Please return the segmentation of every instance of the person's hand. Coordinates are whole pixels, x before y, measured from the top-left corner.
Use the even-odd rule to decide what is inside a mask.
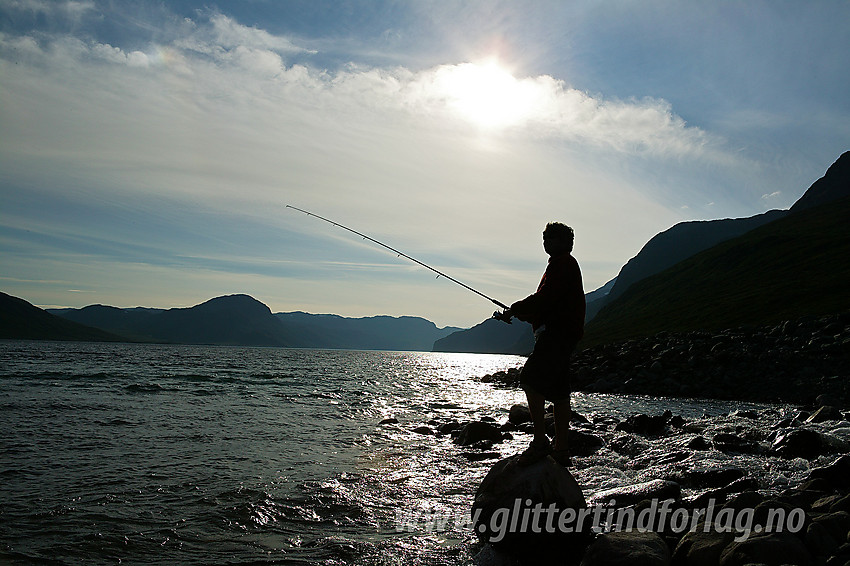
[[[503,311],[495,311],[493,314],[493,318],[504,322],[511,325],[511,320],[513,316],[511,309],[507,309]]]

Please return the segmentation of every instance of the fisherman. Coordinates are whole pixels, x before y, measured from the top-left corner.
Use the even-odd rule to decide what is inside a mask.
[[[532,324],[535,337],[535,345],[521,372],[521,385],[526,394],[533,426],[534,437],[530,445],[518,458],[519,465],[529,465],[550,455],[564,466],[572,466],[568,445],[568,436],[570,417],[570,391],[569,364],[571,355],[584,332],[585,300],[580,269],[576,260],[571,254],[574,243],[574,230],[562,223],[548,223],[543,233],[543,248],[550,257],[547,267],[536,292],[511,306],[497,317],[509,321],[511,316]],[[555,434],[553,446],[546,437],[545,404],[547,399],[554,404]]]

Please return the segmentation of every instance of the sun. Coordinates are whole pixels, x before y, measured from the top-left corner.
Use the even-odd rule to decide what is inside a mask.
[[[534,105],[535,94],[533,85],[519,80],[493,60],[482,64],[466,63],[444,68],[445,72],[440,82],[448,106],[462,117],[485,129],[494,129],[517,125],[528,117]]]

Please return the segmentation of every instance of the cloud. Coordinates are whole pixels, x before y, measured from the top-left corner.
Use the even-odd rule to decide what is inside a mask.
[[[11,11],[64,19],[77,22],[96,9],[94,1],[78,1],[74,0],[64,1],[40,0],[3,0],[1,8]]]
[[[193,268],[192,284],[210,282],[195,300],[255,284],[267,293],[277,284],[285,287],[275,308],[305,308],[327,300],[327,310],[344,314],[410,313],[408,288],[422,296],[457,297],[457,288],[434,285],[429,275],[335,229],[284,212],[284,203],[303,206],[370,234],[506,302],[525,293],[545,260],[538,241],[542,222],[563,219],[577,228],[577,253],[587,260],[587,290],[602,284],[653,235],[678,220],[687,195],[676,194],[674,208],[660,202],[654,177],[635,177],[631,168],[651,170],[664,163],[723,162],[722,141],[688,124],[663,99],[615,100],[585,93],[548,74],[530,77],[496,76],[509,108],[492,108],[489,115],[475,114],[475,100],[488,102],[488,93],[471,91],[465,81],[487,63],[456,62],[423,68],[362,66],[354,62],[336,70],[305,64],[311,54],[294,40],[241,24],[227,15],[208,13],[174,27],[176,36],[129,47],[67,33],[0,34],[0,132],[0,165],[5,191],[27,191],[35,202],[49,202],[61,195],[66,206],[48,221],[34,203],[0,225],[19,229],[8,241],[23,242],[23,226],[39,226],[29,237],[64,250],[57,259],[47,246],[20,246],[33,260],[16,262],[16,270],[35,269],[47,280],[66,263],[74,263],[61,278],[81,289],[106,288],[113,284],[135,291],[154,283],[143,275],[146,264],[172,288]],[[337,278],[356,278],[348,296],[333,296]],[[79,265],[95,259],[99,269],[90,273]],[[443,308],[443,321],[454,324],[452,307]],[[358,303],[357,312],[343,310],[345,302]],[[674,177],[665,181],[676,188],[684,184]],[[698,203],[716,197],[697,194]],[[395,310],[384,305],[397,296]],[[380,274],[379,284],[365,274]],[[24,270],[9,276],[28,278]]]

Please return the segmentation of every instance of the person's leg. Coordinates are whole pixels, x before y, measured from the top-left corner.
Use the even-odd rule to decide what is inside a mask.
[[[517,463],[522,466],[529,465],[539,461],[552,452],[552,447],[546,434],[545,415],[545,399],[543,395],[526,388],[526,395],[532,420],[534,437],[527,449],[520,454]]]
[[[533,427],[534,440],[539,442],[548,441],[546,434],[545,415],[545,399],[542,394],[529,390],[525,391]]]
[[[571,410],[569,397],[562,400],[554,402],[555,435],[554,450],[559,451],[568,449],[568,437],[570,426]]]

